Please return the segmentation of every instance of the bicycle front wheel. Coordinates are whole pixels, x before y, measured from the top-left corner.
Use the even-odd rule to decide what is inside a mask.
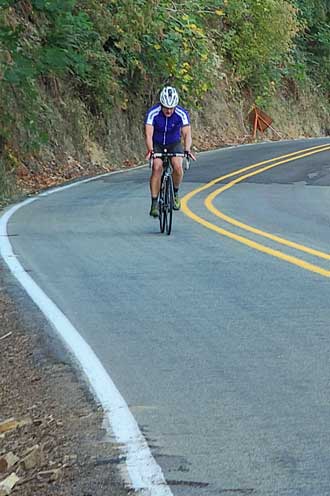
[[[167,212],[165,206],[165,197],[166,185],[167,181],[162,181],[161,187],[159,195],[159,211],[160,231],[163,234],[165,230],[165,226],[167,225]]]
[[[174,198],[173,181],[172,176],[169,176],[169,177],[166,183],[165,192],[165,208],[166,212],[165,221],[166,231],[167,235],[171,235],[172,225],[173,212]]]

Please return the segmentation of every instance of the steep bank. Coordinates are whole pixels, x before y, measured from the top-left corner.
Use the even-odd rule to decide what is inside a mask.
[[[43,145],[39,153],[23,156],[16,155],[11,151],[12,170],[6,177],[11,176],[11,182],[2,200],[7,200],[81,177],[99,174],[120,168],[130,167],[143,163],[145,150],[143,132],[144,109],[142,105],[135,105],[124,110],[120,108],[114,111],[108,123],[92,116],[74,96],[64,94],[56,98],[48,96],[47,104],[49,113],[47,122],[50,138],[49,143]],[[223,88],[212,94],[200,111],[191,111],[194,148],[196,152],[224,146],[252,142],[252,128],[248,118],[252,102],[241,98],[230,98],[229,89]],[[311,94],[302,94],[295,99],[282,96],[273,99],[266,110],[272,118],[274,131],[269,130],[263,135],[259,133],[256,139],[293,139],[301,137],[325,136],[330,128],[330,107],[324,98]]]

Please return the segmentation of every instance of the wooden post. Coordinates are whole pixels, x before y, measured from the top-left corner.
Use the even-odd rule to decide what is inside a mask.
[[[256,139],[257,130],[258,122],[258,114],[256,109],[254,109],[255,117],[254,115],[254,120],[253,135],[253,139]]]

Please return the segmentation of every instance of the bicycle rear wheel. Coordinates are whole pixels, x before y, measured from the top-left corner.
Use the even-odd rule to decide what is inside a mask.
[[[165,192],[165,208],[166,214],[165,219],[166,231],[167,235],[171,235],[172,226],[173,210],[174,198],[173,181],[172,176],[169,176],[168,180],[166,181]]]

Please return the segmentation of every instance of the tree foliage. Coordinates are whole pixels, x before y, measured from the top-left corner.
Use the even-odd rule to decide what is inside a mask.
[[[267,94],[273,91],[280,80],[282,75],[282,67],[286,64],[293,46],[295,37],[299,29],[295,9],[287,0],[257,0],[251,1],[231,0],[224,3],[223,28],[220,45],[223,49],[229,71],[233,74],[235,80],[260,94]]]
[[[47,110],[44,104],[44,91],[50,81],[56,81],[58,88],[69,88],[91,113],[104,119],[109,119],[114,109],[127,109],[138,100],[147,105],[156,99],[159,91],[166,82],[178,86],[183,104],[201,106],[205,95],[225,77],[228,82],[249,90],[252,98],[266,98],[276,93],[287,80],[292,79],[298,86],[312,80],[320,91],[330,95],[330,8],[327,0],[59,0],[0,0],[0,110],[1,114],[0,139],[10,141],[14,135],[19,146],[40,144],[47,138],[41,117]]]
[[[91,79],[92,65],[89,59],[89,53],[100,51],[99,36],[88,16],[83,12],[74,12],[75,0],[59,0],[53,1],[36,0],[16,2],[11,0],[0,0],[0,110],[3,117],[2,127],[0,131],[2,136],[9,136],[18,128],[23,129],[22,138],[25,144],[33,147],[38,142],[42,142],[44,134],[38,125],[38,115],[43,112],[43,105],[40,96],[40,84],[50,78],[58,78],[64,81],[71,81],[74,86],[83,81],[87,86]],[[103,72],[108,74],[111,68],[110,60]],[[99,70],[101,76],[103,71]]]
[[[303,26],[296,43],[296,58],[304,69],[304,75],[311,79],[316,86],[323,92],[330,94],[330,4],[325,0],[296,0],[294,3],[298,10],[298,16]]]

